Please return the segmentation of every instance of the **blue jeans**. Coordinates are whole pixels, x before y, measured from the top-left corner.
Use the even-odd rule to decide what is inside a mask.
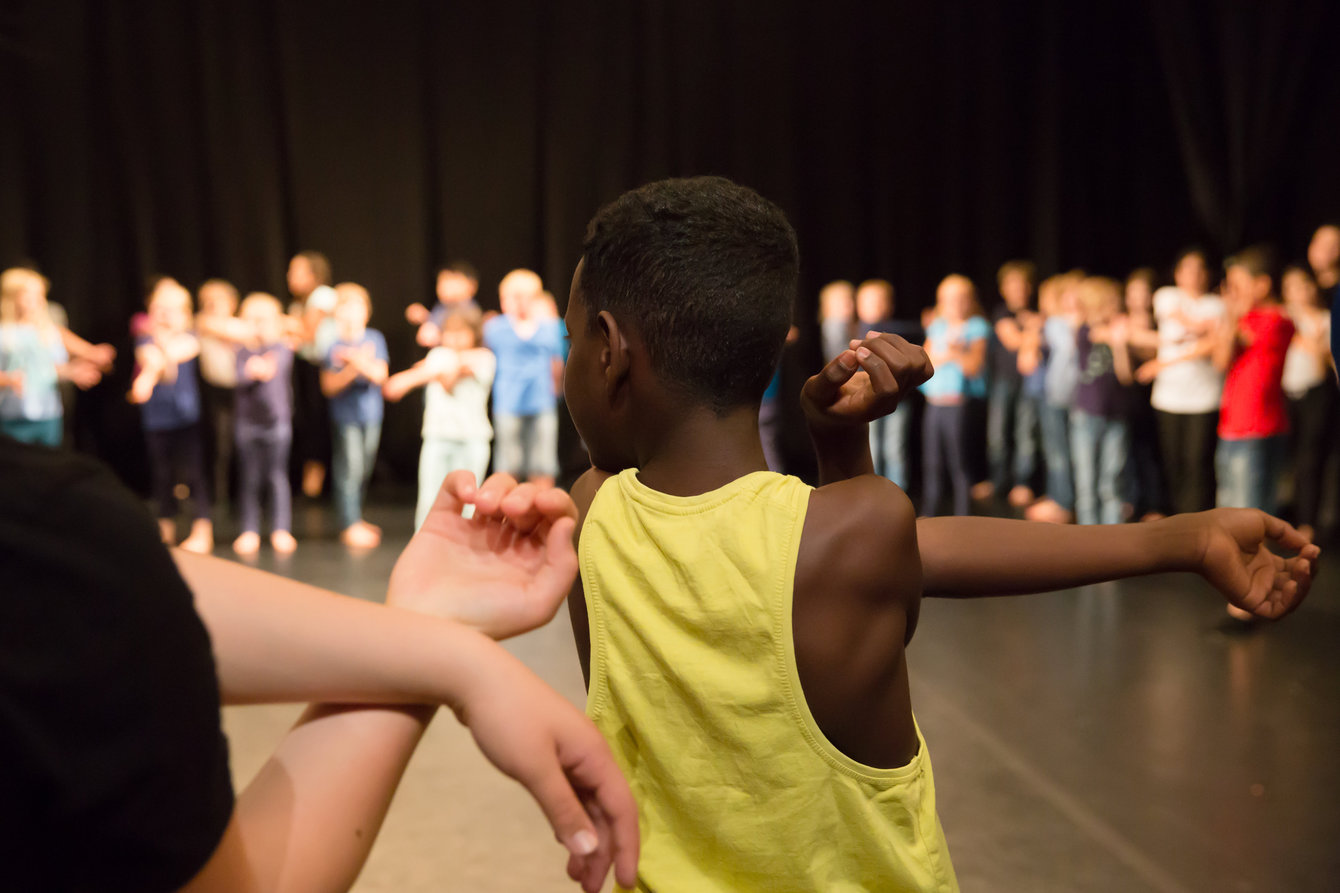
[[[533,415],[515,415],[495,412],[494,421],[496,444],[495,471],[506,472],[522,481],[537,477],[556,478],[558,474],[557,445],[557,414],[555,408]]]
[[[909,420],[913,410],[908,401],[902,401],[893,413],[877,419],[869,424],[870,449],[875,473],[885,477],[903,489],[907,490],[907,453]]]
[[[1116,524],[1122,522],[1122,474],[1129,452],[1129,429],[1124,419],[1094,415],[1079,409],[1073,409],[1070,416],[1071,449],[1076,497],[1076,517],[1079,524]]]
[[[992,481],[997,492],[1002,493],[1015,485],[1030,486],[1037,464],[1038,440],[1038,405],[1036,400],[1022,393],[1022,380],[997,380],[992,383],[989,400],[987,432],[988,457]]]
[[[1046,471],[1047,496],[1068,511],[1074,511],[1075,499],[1072,477],[1068,429],[1069,409],[1065,407],[1057,407],[1043,402],[1039,414]]]
[[[362,508],[367,485],[373,469],[381,432],[381,421],[363,424],[348,424],[334,423],[332,483],[338,520],[342,530],[362,519]]]
[[[415,530],[421,526],[435,500],[445,478],[450,472],[463,469],[474,472],[477,482],[482,482],[486,473],[490,456],[490,443],[487,439],[455,440],[428,438],[423,441],[419,462],[419,485],[415,517]]]
[[[1216,450],[1215,465],[1217,481],[1217,506],[1222,507],[1257,508],[1274,515],[1277,510],[1278,482],[1285,446],[1285,437],[1267,437],[1232,440],[1220,439]]]
[[[272,426],[260,426],[243,423],[236,425],[236,444],[239,461],[238,505],[240,529],[245,532],[259,533],[261,526],[261,492],[263,487],[269,487],[272,515],[271,531],[291,531],[291,487],[288,474],[288,465],[292,436],[291,423],[285,422]]]

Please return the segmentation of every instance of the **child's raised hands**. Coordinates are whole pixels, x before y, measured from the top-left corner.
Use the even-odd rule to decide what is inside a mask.
[[[807,380],[801,391],[801,403],[810,425],[827,427],[863,424],[892,413],[911,391],[930,378],[934,370],[927,353],[921,348],[896,335],[869,332],[867,337],[829,362],[821,371]]]
[[[1293,610],[1302,602],[1310,587],[1315,563],[1321,550],[1291,525],[1259,510],[1224,508],[1166,519],[1162,524],[1196,525],[1202,544],[1199,570],[1234,606],[1263,619],[1279,619]],[[1283,557],[1269,550],[1272,544],[1292,553],[1294,557]]]

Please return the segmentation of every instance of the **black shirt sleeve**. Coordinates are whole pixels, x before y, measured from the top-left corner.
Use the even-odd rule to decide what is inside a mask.
[[[208,860],[222,836],[234,806],[226,742],[221,729],[218,685],[209,639],[188,590],[147,511],[104,467],[84,458],[0,439],[0,851],[6,886],[27,890],[173,890],[190,880]]]

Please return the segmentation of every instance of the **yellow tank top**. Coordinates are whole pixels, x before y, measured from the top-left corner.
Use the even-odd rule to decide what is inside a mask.
[[[704,893],[758,891],[958,891],[936,810],[932,769],[924,742],[909,765],[893,769],[870,768],[846,757],[827,741],[809,711],[796,673],[791,614],[796,559],[811,489],[798,479],[759,471],[699,497],[673,497],[646,488],[631,469],[605,482],[592,502],[580,536],[580,560],[591,633],[591,673],[587,712],[608,740],[639,801],[642,833],[639,891]]]

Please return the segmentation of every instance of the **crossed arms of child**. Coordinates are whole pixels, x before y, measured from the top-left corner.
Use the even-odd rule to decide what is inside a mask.
[[[986,517],[921,518],[916,523],[915,536],[921,559],[924,596],[971,597],[1034,593],[1074,587],[1105,580],[1169,571],[1198,572],[1221,592],[1230,603],[1261,618],[1278,619],[1296,608],[1306,595],[1320,550],[1288,523],[1253,509],[1217,509],[1139,525],[1061,526]],[[891,412],[910,391],[934,372],[926,352],[899,337],[871,332],[805,382],[801,400],[818,457],[821,484],[873,474],[867,434],[867,422]],[[1270,551],[1273,544],[1291,554],[1286,557]]]
[[[470,472],[449,475],[429,516],[399,558],[388,586],[388,606],[366,603],[218,559],[179,552],[175,556],[211,636],[224,703],[314,702],[237,801],[232,819],[214,856],[186,890],[347,890],[363,865],[405,766],[439,704],[450,707],[494,765],[523,784],[534,795],[569,854],[568,874],[592,893],[599,890],[612,862],[621,884],[635,884],[638,843],[637,812],[630,792],[601,736],[584,715],[493,641],[536,628],[551,619],[578,571],[572,543],[575,509],[568,495],[496,475],[477,488]],[[473,519],[460,517],[465,503],[476,506]]]

